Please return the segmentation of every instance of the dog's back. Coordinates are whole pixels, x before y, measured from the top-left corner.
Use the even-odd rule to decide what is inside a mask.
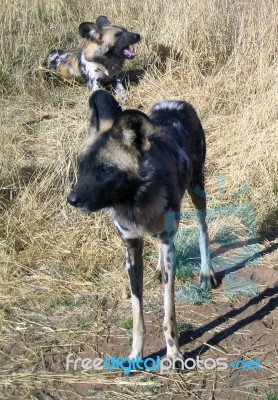
[[[185,146],[185,149],[188,153],[186,158],[194,160],[198,159],[200,163],[204,163],[205,159],[205,135],[198,116],[194,108],[190,104],[183,101],[173,100],[169,100],[165,101],[159,102],[152,107],[150,118],[155,126],[163,130],[165,135],[174,140],[176,144],[176,146],[181,148]]]
[[[196,112],[192,106],[184,101],[169,100],[157,103],[151,110],[150,119],[155,129],[151,142],[152,142],[148,156],[144,157],[150,157],[153,168],[157,170],[157,179],[162,180],[161,185],[167,188],[167,194],[173,198],[167,200],[169,209],[178,211],[180,207],[181,198],[193,179],[195,179],[194,185],[200,185],[200,177],[205,159],[205,135],[201,124]]]

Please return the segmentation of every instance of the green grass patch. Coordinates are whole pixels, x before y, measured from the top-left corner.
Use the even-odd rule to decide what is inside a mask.
[[[128,330],[132,329],[133,325],[133,321],[132,318],[128,317],[123,319],[122,318],[121,325],[124,329],[128,329]]]

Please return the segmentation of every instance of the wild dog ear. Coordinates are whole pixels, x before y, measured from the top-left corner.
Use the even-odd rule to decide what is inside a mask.
[[[127,147],[134,147],[138,150],[143,151],[147,151],[150,149],[151,145],[149,138],[154,132],[154,127],[151,121],[148,116],[141,112],[136,110],[124,110],[115,121],[113,127],[114,137],[120,138]]]
[[[111,23],[106,16],[99,16],[96,20],[96,25],[100,27],[101,28],[106,27],[110,25],[111,25]]]
[[[94,140],[96,136],[106,132],[111,129],[115,120],[121,112],[122,110],[119,104],[114,97],[109,92],[102,90],[96,90],[91,96],[89,100],[90,116],[90,136],[89,141]]]
[[[101,33],[102,35],[102,28],[92,22],[84,22],[80,24],[79,29],[80,36],[83,38],[85,38],[92,41],[98,41],[100,38]]]

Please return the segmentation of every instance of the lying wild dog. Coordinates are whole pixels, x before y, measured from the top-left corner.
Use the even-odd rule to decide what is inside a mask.
[[[157,238],[160,244],[159,263],[157,271],[161,273],[165,288],[163,328],[167,345],[167,358],[182,358],[178,342],[174,300],[175,254],[173,239],[178,227],[172,212],[179,212],[183,195],[187,188],[196,209],[200,230],[201,271],[200,276],[201,287],[205,290],[211,289],[211,282],[216,283],[210,260],[206,220],[206,200],[195,193],[195,188],[204,189],[205,136],[199,118],[191,105],[182,101],[161,101],[152,108],[150,117],[137,110],[128,110],[122,111],[116,100],[108,92],[98,91],[91,96],[89,103],[91,111],[91,138],[87,150],[79,159],[79,178],[67,199],[70,204],[86,212],[91,212],[106,208],[112,218],[116,228],[126,247],[126,266],[130,281],[133,312],[133,343],[130,358],[142,357],[145,332],[142,301],[143,285],[143,236],[148,234]]]
[[[105,83],[110,83],[115,86],[115,92],[124,93],[124,88],[119,76],[122,71],[125,60],[132,59],[137,55],[129,46],[136,44],[140,41],[140,35],[137,33],[132,33],[121,27],[116,25],[112,25],[106,16],[99,16],[95,23],[91,22],[84,22],[80,24],[79,31],[81,36],[89,41],[88,45],[83,50],[76,52],[70,52],[62,50],[53,50],[49,53],[45,64],[48,69],[54,70],[66,80],[70,81],[75,80],[86,82],[93,92],[98,89],[98,79]]]

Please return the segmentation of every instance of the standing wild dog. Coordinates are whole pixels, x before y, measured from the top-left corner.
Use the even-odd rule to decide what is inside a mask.
[[[82,50],[77,52],[70,52],[62,50],[53,50],[49,53],[45,64],[47,68],[54,70],[66,80],[70,81],[75,80],[86,82],[90,88],[94,91],[98,89],[98,80],[116,85],[115,90],[120,93],[124,93],[124,88],[121,82],[120,77],[125,60],[134,58],[137,54],[129,47],[140,41],[140,34],[130,32],[120,26],[114,25],[104,16],[99,16],[95,23],[91,22],[82,22],[79,27],[79,32],[81,36],[89,41],[88,45]]]
[[[154,106],[149,117],[143,113],[136,110],[121,110],[115,99],[108,92],[98,91],[90,97],[92,139],[89,143],[87,151],[79,159],[79,179],[68,196],[68,202],[83,211],[90,212],[106,208],[112,219],[126,247],[126,266],[130,281],[133,313],[133,343],[130,358],[142,357],[145,332],[142,301],[143,285],[143,236],[148,234],[157,238],[160,244],[159,263],[157,270],[161,275],[165,285],[164,314],[163,328],[167,345],[167,357],[172,359],[181,357],[178,341],[174,301],[175,255],[173,240],[178,225],[174,219],[168,218],[168,226],[165,228],[165,218],[173,212],[180,211],[182,197],[187,188],[196,209],[200,230],[201,271],[200,276],[201,287],[205,290],[211,289],[211,282],[216,283],[210,260],[206,220],[206,199],[195,194],[194,188],[198,187],[204,190],[204,180],[203,169],[205,158],[205,137],[199,118],[191,105],[182,101],[162,101]]]

